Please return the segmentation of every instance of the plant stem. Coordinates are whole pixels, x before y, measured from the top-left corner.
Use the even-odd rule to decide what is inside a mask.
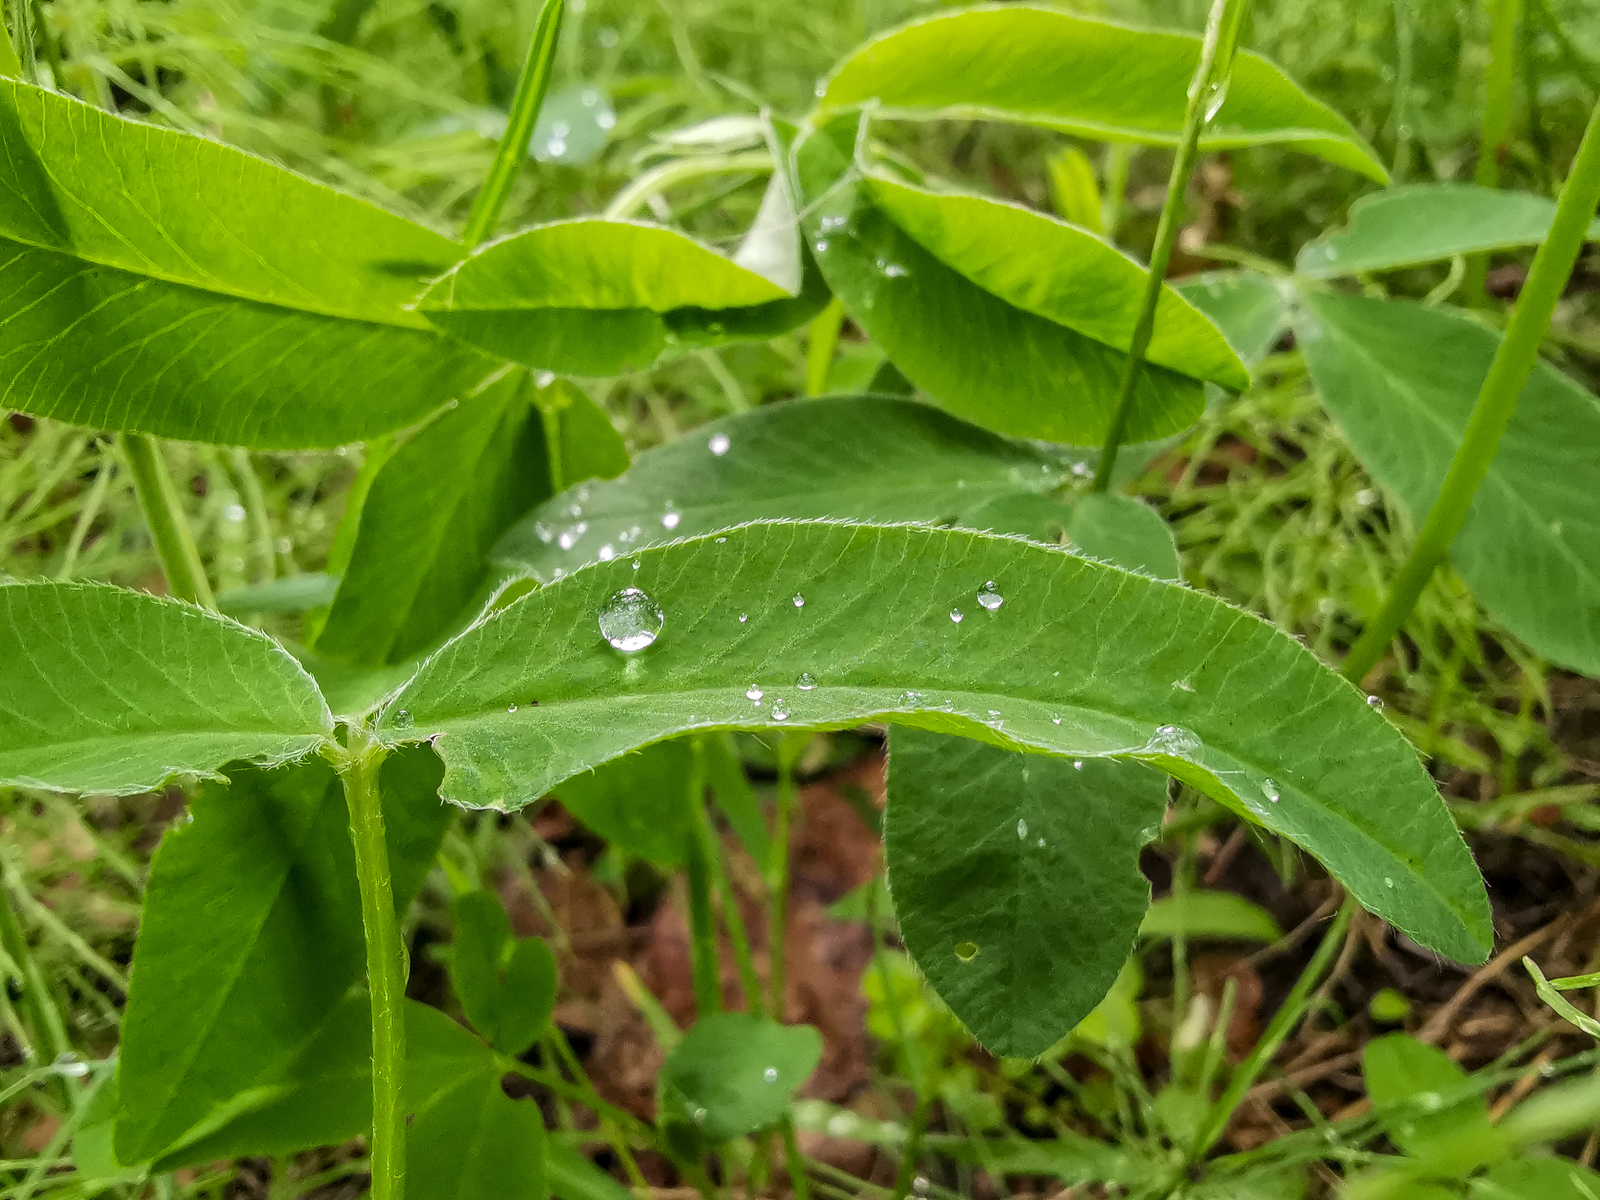
[[[690,914],[692,977],[698,1017],[703,1018],[721,1011],[721,991],[718,937],[713,898],[715,885],[704,804],[704,771],[699,746],[695,741],[687,795],[691,825],[687,858],[687,877]]]
[[[362,908],[371,1010],[373,1119],[371,1152],[372,1200],[402,1200],[404,1193],[406,1116],[402,1102],[406,1041],[403,1009],[406,968],[392,888],[378,776],[386,751],[362,726],[351,725],[346,746],[330,754],[343,783],[348,808]]]
[[[526,60],[511,107],[508,122],[487,177],[472,206],[462,238],[468,247],[474,247],[491,236],[519,171],[527,156],[528,146],[549,85],[565,6],[564,0],[545,0],[537,20]]]
[[[1156,310],[1178,231],[1188,185],[1196,161],[1200,134],[1220,106],[1219,99],[1226,87],[1241,25],[1250,0],[1214,0],[1197,70],[1190,84],[1185,118],[1158,227],[1142,298],[1113,412],[1092,487],[1101,493],[1109,489],[1119,449],[1155,322]]]
[[[625,220],[631,217],[654,196],[673,186],[707,176],[753,172],[770,172],[773,168],[771,153],[766,150],[751,150],[723,155],[690,157],[663,164],[640,176],[619,192],[602,214],[605,220]]]
[[[809,325],[805,369],[805,391],[808,396],[819,396],[825,393],[844,318],[844,304],[835,297],[822,309]]]
[[[49,1066],[71,1052],[71,1045],[58,1007],[18,920],[10,893],[22,885],[9,863],[0,858],[0,945],[19,973],[23,1005],[30,1027],[36,1065]],[[67,1079],[60,1077],[58,1086],[69,1108],[75,1108],[78,1098]]]
[[[808,1200],[809,1193],[804,1160],[799,1148],[795,1129],[792,1117],[785,1117],[783,1124],[783,1136],[785,1152],[786,1168],[790,1178],[791,1189],[794,1200]]]
[[[770,1016],[781,1023],[784,1019],[786,991],[785,948],[787,921],[787,904],[790,878],[789,861],[791,819],[797,804],[795,767],[807,740],[807,735],[783,735],[778,746],[778,775],[774,832],[769,869],[769,906],[768,923]]]
[[[1480,186],[1494,189],[1500,186],[1502,165],[1508,152],[1515,79],[1517,25],[1521,16],[1522,0],[1491,0],[1490,62],[1486,78],[1486,92],[1480,137],[1480,149],[1473,180]],[[1468,265],[1466,296],[1474,303],[1483,302],[1488,255],[1474,255]]]
[[[163,569],[171,596],[209,608],[215,608],[214,597],[191,532],[183,512],[181,500],[155,438],[141,433],[128,433],[122,441],[123,456],[132,477],[136,494]]]
[[[1474,496],[1487,473],[1522,392],[1538,360],[1539,349],[1560,297],[1585,242],[1588,225],[1600,201],[1600,106],[1596,105],[1563,190],[1548,237],[1539,249],[1443,483],[1415,544],[1378,616],[1361,635],[1345,659],[1343,675],[1357,683],[1369,672],[1409,615],[1417,599],[1467,517]]]

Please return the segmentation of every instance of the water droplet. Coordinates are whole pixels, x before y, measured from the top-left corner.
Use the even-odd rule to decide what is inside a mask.
[[[1384,886],[1391,889],[1395,887],[1395,881],[1390,877],[1384,877]]]
[[[641,563],[639,559],[634,559],[631,564],[631,570],[637,571],[640,569]]]
[[[783,698],[779,697],[774,699],[771,708],[771,714],[774,719],[780,721],[787,720],[790,714],[790,711],[786,702]]]
[[[581,537],[588,531],[587,523],[579,522],[561,533],[556,541],[562,551],[570,551]]]
[[[1205,122],[1213,121],[1222,107],[1227,97],[1230,82],[1225,78],[1223,81],[1212,86],[1207,97],[1204,115]]]
[[[755,703],[759,704],[764,695],[763,689],[753,683],[745,692],[746,698]]]
[[[802,594],[796,594],[793,598],[793,603],[795,608],[803,608],[805,604],[805,600]]]
[[[1188,693],[1195,693],[1195,686],[1187,679],[1179,679],[1172,682],[1172,689],[1179,690]]]
[[[612,595],[597,616],[601,634],[611,646],[625,653],[634,653],[647,647],[655,641],[664,623],[663,610],[646,592],[630,586]]]
[[[1364,507],[1368,507],[1374,504],[1378,497],[1375,489],[1369,488],[1361,488],[1355,495],[1355,500],[1357,504]]]
[[[518,705],[514,703],[508,706],[507,710],[508,714],[515,714],[518,710]]]
[[[1201,739],[1193,732],[1183,727],[1175,725],[1159,726],[1148,743],[1147,749],[1153,752],[1181,758],[1191,758],[1199,752],[1202,747]]]
[[[824,232],[845,227],[848,223],[848,217],[841,214],[834,214],[821,217],[820,227]]]
[[[825,96],[827,91],[827,86],[826,82],[822,80],[818,80],[814,87],[814,94],[817,98],[821,98]]]
[[[243,522],[247,515],[244,507],[239,504],[233,504],[226,507],[224,511],[224,516],[227,521],[232,522]]]
[[[712,454],[719,457],[727,453],[730,446],[730,438],[724,433],[717,433],[709,439],[708,447]]]
[[[1074,760],[1072,765],[1074,769],[1080,771],[1084,769],[1084,764],[1083,760]]]
[[[1087,478],[1093,474],[1093,469],[1087,462],[1081,461],[1072,463],[1071,472],[1074,477],[1081,478]]]
[[[1019,839],[1026,839],[1028,831],[1027,821],[1023,818],[1019,818],[1016,825],[1017,833]]]
[[[393,718],[392,723],[395,728],[403,730],[412,728],[414,724],[414,719],[408,710],[402,709],[395,713]]]
[[[559,159],[566,155],[567,143],[563,137],[552,136],[547,140],[546,149],[547,156],[552,159]]]
[[[669,530],[675,529],[679,524],[681,520],[681,514],[674,511],[667,511],[661,518],[661,523],[663,527]]]
[[[1385,707],[1385,702],[1380,696],[1373,694],[1369,694],[1366,698],[1367,705],[1377,711],[1383,711]]]
[[[1278,803],[1281,798],[1281,791],[1276,781],[1269,777],[1263,779],[1261,783],[1262,792],[1268,801],[1272,803]]]
[[[815,243],[815,252],[819,254],[827,252],[830,243],[825,239],[817,239]]]
[[[807,691],[814,689],[817,685],[815,677],[810,672],[803,672],[798,677],[795,685],[798,690]]]
[[[694,1123],[698,1125],[704,1125],[708,1116],[708,1110],[703,1107],[695,1107],[692,1112],[691,1116]]]
[[[923,699],[922,693],[909,690],[902,693],[899,700],[900,706],[914,706],[920,704]]]
[[[1062,717],[1058,715],[1052,715],[1050,719],[1053,725],[1061,725],[1062,721]]]
[[[952,609],[949,615],[952,622],[959,624],[964,620],[964,615],[962,611],[958,609]]]
[[[1042,837],[1038,837],[1036,844],[1038,848],[1044,848],[1046,845],[1046,840]]]
[[[964,941],[956,944],[954,951],[959,960],[965,963],[973,960],[979,952],[979,946],[975,943],[968,941]]]
[[[989,716],[996,718],[1001,716],[1000,710],[987,710]]]
[[[912,1190],[919,1196],[926,1195],[930,1187],[930,1183],[927,1177],[919,1175],[914,1178],[912,1185]]]
[[[980,605],[985,609],[991,611],[997,610],[1004,603],[1004,598],[994,581],[990,580],[986,582],[978,589],[977,598]]]
[[[83,1078],[89,1074],[89,1066],[75,1054],[70,1052],[64,1052],[56,1058],[53,1064],[54,1072],[58,1075],[69,1078]]]
[[[715,539],[715,544],[721,545],[726,543],[728,539],[724,536],[720,536]]]
[[[748,613],[741,613],[738,618],[739,623],[743,624],[748,621]]]
[[[779,1075],[777,1068],[769,1066],[764,1070],[763,1075],[764,1081],[770,1084],[777,1082]]]
[[[609,543],[602,546],[597,553],[597,558],[601,561],[611,561],[615,556],[615,548]]]

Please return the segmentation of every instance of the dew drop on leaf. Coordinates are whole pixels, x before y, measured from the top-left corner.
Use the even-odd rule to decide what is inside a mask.
[[[669,530],[675,529],[679,524],[681,520],[681,514],[674,511],[668,511],[661,516],[661,523],[663,527]]]
[[[719,457],[727,453],[730,447],[730,439],[726,433],[717,433],[710,438],[708,446],[712,454]]]
[[[991,580],[986,582],[978,589],[977,598],[980,605],[985,609],[991,611],[997,610],[1005,601],[995,581]]]
[[[959,624],[964,620],[964,613],[959,609],[952,609],[949,615],[952,622]]]
[[[1376,711],[1383,711],[1385,707],[1385,702],[1381,697],[1370,693],[1366,698],[1367,704]]]
[[[1195,693],[1195,686],[1187,679],[1180,679],[1174,681],[1172,685],[1173,689],[1182,691],[1186,693]]]
[[[745,692],[746,698],[755,703],[759,703],[763,697],[764,692],[758,685],[752,684]]]
[[[414,717],[406,710],[402,709],[395,713],[392,723],[395,728],[404,730],[412,727],[414,723]]]
[[[1074,760],[1072,765],[1075,770],[1083,771],[1084,765],[1083,760]]]
[[[611,646],[625,653],[633,653],[648,647],[656,640],[664,623],[663,610],[646,592],[630,586],[614,594],[606,603],[598,615],[600,633]]]
[[[1152,752],[1169,755],[1174,757],[1191,758],[1199,752],[1202,746],[1201,739],[1193,732],[1183,727],[1175,725],[1164,725],[1157,728],[1146,748]]]
[[[774,719],[780,721],[787,720],[790,714],[790,711],[786,702],[780,697],[774,699],[771,708],[771,714]]]
[[[741,613],[738,618],[740,624],[748,622],[748,613]]]
[[[980,948],[975,942],[964,941],[956,944],[954,951],[958,959],[963,962],[970,962],[977,956]]]
[[[798,690],[807,691],[814,689],[817,685],[815,677],[810,672],[803,672],[798,677],[795,685]]]
[[[581,537],[587,532],[588,526],[583,522],[579,522],[561,533],[557,539],[558,546],[564,551],[570,551]]]
[[[1019,818],[1016,827],[1019,839],[1026,839],[1028,832],[1027,821],[1023,818]]]
[[[802,594],[796,594],[793,598],[793,604],[797,609],[804,607],[805,600]]]
[[[769,1085],[777,1082],[779,1075],[777,1068],[769,1066],[763,1071],[763,1078]]]
[[[518,706],[514,703],[508,706],[507,710],[508,714],[515,714],[518,710]]]
[[[1281,798],[1281,791],[1276,781],[1269,777],[1263,779],[1261,784],[1262,792],[1270,803],[1278,803]]]

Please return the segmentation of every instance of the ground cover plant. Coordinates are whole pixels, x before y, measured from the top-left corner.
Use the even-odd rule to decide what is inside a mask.
[[[1476,181],[1421,181],[1402,90],[1384,143],[1246,44],[1288,13],[1219,0],[1181,31],[1023,3],[841,17],[835,65],[758,106],[668,10],[666,39],[688,83],[602,87],[581,69],[594,12],[550,0],[512,27],[473,6],[260,14],[224,34],[197,13],[18,5],[0,87],[0,233],[7,246],[0,361],[19,456],[12,577],[0,589],[0,769],[14,847],[53,821],[80,832],[138,934],[111,959],[34,899],[8,847],[0,935],[16,1064],[0,1086],[21,1152],[1,1162],[16,1196],[231,1194],[602,1198],[658,1186],[846,1195],[1031,1192],[1044,1179],[1087,1194],[1461,1196],[1593,1193],[1596,1052],[1554,1053],[1600,1028],[1564,995],[1597,983],[1581,943],[1550,981],[1526,952],[1582,940],[1594,914],[1588,787],[1530,730],[1556,671],[1575,688],[1600,672],[1600,436],[1583,253],[1600,235],[1600,117],[1583,21],[1549,7],[1492,9]],[[884,1046],[885,1082],[851,1108],[799,1097],[832,1045],[796,1012],[790,966],[802,783],[867,746],[886,757],[883,801],[840,790],[882,843],[836,914],[864,930],[866,1029]],[[528,864],[559,874],[547,819],[577,821],[606,847],[592,874],[681,922],[684,998],[675,1013],[620,959],[606,971],[662,1059],[640,1107],[605,1093],[561,1003],[588,964]],[[1355,579],[1351,596],[1317,595],[1315,640],[1275,596],[1193,564],[1207,522],[1279,521],[1292,553],[1318,553],[1303,523],[1355,471],[1387,519],[1312,569]],[[1236,155],[1372,188],[1339,220],[1293,224],[1293,245],[1226,240],[1214,170]],[[1527,936],[1492,900],[1461,828],[1519,827],[1589,871]],[[1534,1029],[1470,1073],[1437,1046],[1464,1004],[1508,970],[1525,971]],[[1390,939],[1440,973],[1487,964],[1425,1019],[1396,991],[1336,1002],[1363,945],[1392,973]],[[448,122],[399,136],[359,90],[425,91],[399,64],[435,56],[467,94]],[[166,796],[183,814],[134,860],[74,813]],[[654,137],[603,202],[576,185],[563,211],[549,183],[627,136]],[[1208,496],[1198,482],[1216,451],[1290,457],[1243,496]],[[1190,954],[1212,938],[1292,956],[1269,1019],[1254,968]],[[1367,1100],[1329,1108],[1303,1091],[1317,1046],[1338,1046]],[[1296,897],[1277,914],[1220,885],[1231,861],[1252,855]],[[1433,27],[1399,4],[1383,25],[1410,88]],[[978,178],[1009,151],[1037,175],[1035,194]],[[270,71],[238,73],[236,48],[296,47]],[[1252,1144],[1240,1129],[1275,1096],[1293,1107]],[[1521,85],[1532,139],[1525,162],[1510,129]],[[1472,711],[1501,758],[1453,733]],[[827,1159],[836,1142],[876,1154],[855,1171]],[[1348,1050],[1359,1021],[1408,1028]],[[544,937],[504,903],[510,877]],[[1451,770],[1497,785],[1468,802]],[[1171,974],[1155,1002],[1142,965]]]

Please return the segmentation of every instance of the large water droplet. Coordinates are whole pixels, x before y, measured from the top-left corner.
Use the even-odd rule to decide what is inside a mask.
[[[716,433],[709,441],[708,446],[712,454],[719,457],[727,453],[730,446],[730,438],[724,433]]]
[[[759,703],[764,695],[763,689],[753,683],[745,692],[746,698],[755,703]]]
[[[952,622],[959,624],[964,620],[964,613],[959,609],[952,609],[949,615]]]
[[[1269,777],[1263,779],[1261,785],[1262,791],[1267,800],[1272,803],[1278,803],[1281,798],[1281,789],[1275,780]]]
[[[958,959],[963,963],[970,962],[977,956],[980,948],[975,942],[964,941],[956,944],[954,951]]]
[[[791,713],[785,699],[778,697],[773,700],[771,708],[771,714],[774,720],[781,721],[787,720]]]
[[[402,709],[395,713],[392,722],[393,726],[398,729],[409,729],[413,727],[414,723],[414,717],[406,710]]]
[[[1202,746],[1201,739],[1193,732],[1183,727],[1175,725],[1159,726],[1150,739],[1147,747],[1150,751],[1175,757],[1191,758],[1199,752]]]
[[[991,580],[986,582],[978,589],[977,598],[980,605],[985,609],[991,611],[997,610],[1005,601],[995,581]]]
[[[1382,712],[1385,707],[1385,702],[1380,696],[1369,694],[1366,698],[1367,704],[1373,709]]]
[[[796,594],[793,598],[794,607],[801,608],[805,606],[805,600],[802,594]]]
[[[807,691],[814,689],[817,685],[815,677],[810,672],[803,672],[798,677],[795,685],[798,690]]]
[[[606,603],[598,615],[598,623],[601,634],[611,646],[625,653],[633,653],[648,647],[656,640],[664,623],[663,610],[646,592],[631,586],[614,594]]]

